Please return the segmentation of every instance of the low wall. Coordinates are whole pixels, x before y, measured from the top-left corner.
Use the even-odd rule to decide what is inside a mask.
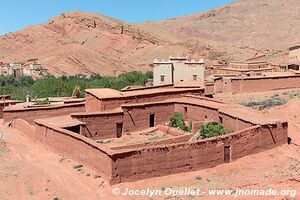
[[[230,151],[230,161],[255,153],[276,147],[281,145],[287,143],[287,123],[270,125],[256,126],[235,133],[222,136],[189,143],[172,144],[148,148],[142,148],[125,152],[119,151],[113,155],[113,169],[115,169],[112,182],[115,183],[134,181],[142,179],[167,175],[197,170],[216,166],[225,162],[225,147],[229,147]]]
[[[161,101],[174,98],[178,98],[188,94],[193,95],[200,95],[203,93],[203,89],[198,88],[200,89],[187,89],[187,91],[181,90],[183,91],[170,91],[162,93],[145,94],[128,97],[123,97],[107,99],[98,99],[92,95],[88,94],[87,93],[86,107],[86,111],[89,112],[96,112],[108,110],[117,108],[124,104],[144,103],[151,102]]]
[[[29,137],[34,140],[36,140],[35,130],[35,126],[34,126],[30,124],[26,121],[21,119],[14,119],[12,122],[12,127],[17,129],[21,131],[27,135]]]
[[[84,131],[86,135],[86,137],[90,138],[94,140],[99,140],[112,138],[116,138],[117,134],[116,129],[117,123],[123,123],[123,112],[111,112],[107,113],[103,112],[104,113],[82,113],[72,114],[71,116],[85,123],[85,129]]]
[[[236,78],[231,79],[231,84],[227,84],[229,88],[227,90],[233,93],[234,94],[242,93],[257,92],[262,92],[276,90],[284,89],[299,88],[300,86],[300,77],[299,75],[295,75],[293,76],[288,76],[266,77],[250,78],[240,79],[234,79]],[[226,89],[226,85],[225,87],[224,85],[224,89]]]
[[[33,134],[33,128],[29,123],[23,120],[18,119],[13,121],[13,126],[27,133],[38,142],[48,147],[58,153],[73,159],[95,170],[99,173],[111,184],[113,184],[172,174],[202,169],[216,166],[225,162],[229,162],[245,156],[273,148],[287,143],[287,122],[259,125],[254,126],[223,136],[206,139],[199,141],[187,142],[192,134],[181,135],[177,137],[154,142],[146,144],[140,144],[110,149],[103,146],[79,134],[60,128],[54,126],[50,124],[46,124],[39,120],[35,120],[35,134]],[[230,151],[225,151],[226,147]],[[230,158],[226,161],[225,157]]]
[[[37,142],[41,143],[46,146],[53,150],[53,151],[70,158],[97,171],[104,178],[109,182],[111,181],[112,167],[112,158],[111,160],[112,151],[109,149],[101,146],[92,140],[80,135],[67,130],[52,126],[48,124],[43,124],[37,121],[36,122],[36,126],[35,137]]]
[[[168,122],[174,111],[175,106],[174,102],[160,102],[156,104],[154,103],[153,103],[145,105],[146,104],[141,104],[125,105],[121,107],[124,111],[124,126],[123,133],[140,131],[146,129],[150,127],[150,115],[154,113],[154,126],[161,124],[165,122]]]
[[[46,118],[50,117],[67,115],[72,113],[79,112],[83,112],[85,109],[85,104],[83,103],[73,103],[75,104],[58,105],[54,105],[42,107],[23,108],[17,109],[13,109],[8,107],[4,109],[3,114],[4,122],[9,122],[15,119],[23,119],[30,123],[30,124],[34,124],[34,120],[40,118]]]

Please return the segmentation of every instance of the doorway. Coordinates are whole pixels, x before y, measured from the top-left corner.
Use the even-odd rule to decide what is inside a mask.
[[[71,131],[75,133],[81,134],[80,133],[80,125],[75,125],[77,126],[65,127],[64,129]]]
[[[224,147],[224,163],[229,163],[231,160],[231,146],[227,145],[225,146]]]
[[[117,123],[116,126],[116,132],[117,138],[120,138],[122,136],[123,124],[124,123]]]
[[[154,127],[155,125],[155,114],[150,114],[149,125],[149,127]]]

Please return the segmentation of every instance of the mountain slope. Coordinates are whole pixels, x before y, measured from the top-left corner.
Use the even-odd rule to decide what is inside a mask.
[[[231,46],[260,50],[268,50],[272,51],[283,50],[300,41],[300,15],[300,0],[242,0],[221,7],[216,9],[192,15],[154,22],[148,22],[140,26],[152,27],[150,28],[153,29],[164,30],[182,37],[183,38],[193,38],[212,45],[214,46],[223,45],[231,47]]]
[[[165,58],[169,56],[186,55],[196,58],[205,57],[207,62],[215,59],[234,60],[240,60],[254,56],[261,53],[272,53],[276,55],[281,52],[285,52],[287,48],[300,40],[300,15],[300,0],[242,0],[213,10],[167,20],[132,24],[97,14],[77,11],[69,12],[53,18],[43,24],[31,26],[19,31],[0,36],[0,62],[25,61],[32,58],[39,58],[40,62],[53,73],[58,75],[67,74],[90,74],[113,75],[132,70],[150,70],[149,64],[156,58]]]

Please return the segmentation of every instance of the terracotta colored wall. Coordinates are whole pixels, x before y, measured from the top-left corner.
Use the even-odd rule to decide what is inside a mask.
[[[161,103],[163,104],[152,105],[142,106],[144,105],[139,106],[135,106],[132,110],[131,108],[133,107],[125,107],[123,108],[124,112],[124,124],[123,133],[129,132],[133,132],[143,130],[149,128],[149,124],[150,114],[155,114],[155,125],[157,125],[161,124],[165,122],[168,122],[174,111],[175,105],[174,103]]]
[[[231,161],[242,157],[248,155],[269,149],[286,143],[287,139],[287,128],[286,123],[282,124],[278,124],[272,128],[273,134],[273,138],[266,126],[255,126],[242,131],[216,138],[207,139],[202,141],[190,143],[173,144],[143,149],[143,148],[130,151],[131,152],[119,152],[113,156],[114,161],[113,165],[114,170],[112,183],[116,183],[130,181],[135,181],[141,179],[154,177],[177,173],[179,173],[212,167],[225,162],[224,161],[224,145],[230,145],[231,153]]]
[[[258,92],[261,92],[275,90],[284,89],[295,88],[299,88],[300,86],[300,76],[285,76],[287,77],[281,76],[283,77],[267,77],[263,78],[247,79],[241,80],[243,79],[232,79],[231,82],[231,92],[235,94],[236,93]]]
[[[221,117],[223,122],[222,123],[225,129],[228,130],[235,131],[245,129],[255,125],[249,122],[243,121],[242,119],[238,119],[231,116],[225,114],[219,113],[219,117],[217,121],[217,122],[221,122],[220,119]]]
[[[115,99],[106,99],[98,100],[97,98],[90,96],[86,97],[88,98],[86,102],[86,108],[87,112],[96,112],[113,109],[120,107],[123,104],[142,103],[149,102],[160,101],[173,98],[177,98],[187,94],[198,95],[202,94],[200,88],[199,90],[191,91],[170,92],[168,92],[161,94],[157,94],[141,95],[136,97],[138,98],[132,97],[121,98]]]
[[[67,130],[55,127],[47,126],[37,123],[36,126],[36,140],[41,143],[48,147],[52,150],[60,154],[76,160],[77,162],[87,166],[97,171],[102,176],[109,181],[111,176],[112,170],[112,161],[110,156],[111,150],[103,147],[100,148],[98,144],[91,140],[80,135]]]
[[[202,169],[215,166],[224,162],[224,146],[230,146],[231,156],[231,160],[235,160],[242,157],[279,146],[287,143],[287,122],[267,125],[255,126],[230,134],[219,137],[193,142],[186,143],[191,134],[180,136],[181,137],[145,145],[133,145],[126,148],[115,148],[112,150],[104,147],[85,137],[67,130],[59,128],[46,124],[41,124],[37,119],[36,123],[35,134],[36,142],[40,142],[59,154],[67,156],[99,172],[109,183],[114,184],[122,182],[133,181],[148,178]],[[28,123],[17,119],[14,124],[21,127],[30,125]]]
[[[92,112],[101,111],[101,101],[96,98],[90,94],[86,93],[85,100],[86,98],[85,102],[86,112]]]
[[[71,104],[63,105],[41,108],[31,108],[16,110],[4,110],[3,116],[4,120],[4,122],[8,122],[18,118],[23,119],[27,121],[32,124],[33,124],[35,119],[42,118],[43,118],[66,115],[77,112],[82,112],[85,110],[84,103],[77,103],[75,104]]]
[[[86,114],[82,115],[78,114],[72,115],[72,117],[86,123],[84,133],[85,131],[85,136],[94,140],[98,140],[111,138],[115,138],[117,137],[116,132],[116,124],[118,123],[122,123],[123,121],[123,113],[119,113],[101,114],[92,114],[91,112],[91,115]]]
[[[21,103],[19,102],[9,102],[7,103],[3,104],[5,103],[0,103],[0,118],[3,118],[3,109],[8,106],[10,105],[14,105],[18,103]]]
[[[175,112],[181,112],[184,116],[186,121],[217,121],[218,119],[218,111],[215,109],[198,106],[186,104],[176,103],[175,108]],[[184,107],[188,108],[187,109],[187,113],[185,115],[185,111]]]
[[[31,138],[31,139],[35,140],[36,139],[35,134],[35,126],[31,125],[26,121],[21,119],[14,119],[12,123],[12,127],[17,129],[21,131]]]

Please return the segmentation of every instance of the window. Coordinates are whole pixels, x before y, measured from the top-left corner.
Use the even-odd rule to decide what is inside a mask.
[[[193,80],[196,81],[197,81],[197,75],[193,75]]]
[[[161,82],[165,82],[165,75],[161,75],[160,78]]]
[[[117,123],[116,126],[116,132],[117,138],[120,138],[122,135],[123,123]]]
[[[229,163],[231,160],[231,147],[229,145],[225,145],[224,148],[224,161],[225,163]]]
[[[154,127],[155,125],[155,114],[150,114],[149,125],[149,127]]]

